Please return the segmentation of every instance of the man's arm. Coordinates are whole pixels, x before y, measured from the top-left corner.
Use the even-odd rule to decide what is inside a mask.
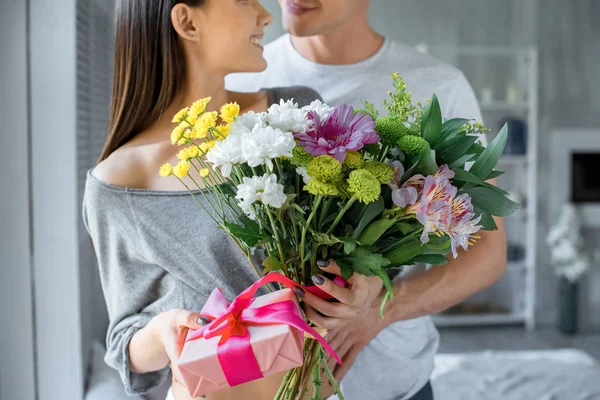
[[[431,268],[426,272],[394,282],[394,299],[387,304],[384,312],[386,324],[402,320],[438,313],[468,298],[479,291],[492,285],[502,276],[506,268],[507,259],[506,239],[503,218],[494,218],[499,230],[491,231],[479,231],[481,239],[467,251],[459,251],[459,256],[445,265]],[[489,182],[495,184],[494,179]]]

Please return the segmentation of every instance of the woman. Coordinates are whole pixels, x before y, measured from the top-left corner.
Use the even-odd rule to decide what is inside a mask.
[[[220,287],[227,298],[233,298],[257,279],[247,261],[226,234],[217,228],[175,179],[158,178],[158,169],[164,162],[175,162],[177,148],[170,143],[171,119],[178,110],[203,97],[211,96],[213,108],[235,100],[243,111],[264,111],[272,102],[292,98],[302,106],[320,96],[308,88],[271,89],[247,94],[227,92],[224,88],[224,78],[228,73],[262,71],[266,66],[262,53],[261,39],[264,27],[271,22],[271,17],[257,0],[118,0],[116,10],[115,68],[110,133],[98,166],[88,173],[84,203],[84,220],[94,243],[110,319],[107,336],[106,362],[118,370],[129,394],[145,393],[161,384],[172,369],[173,383],[171,397],[181,400],[190,398],[175,366],[188,328],[200,328],[203,322],[198,313],[214,287]],[[366,280],[359,280],[350,288],[332,292],[341,302],[334,310],[306,294],[305,301],[330,316],[328,324],[341,326],[360,315],[378,292],[378,286]],[[208,399],[272,399],[283,376],[276,375],[210,395]],[[317,278],[325,290],[332,285],[330,281]]]

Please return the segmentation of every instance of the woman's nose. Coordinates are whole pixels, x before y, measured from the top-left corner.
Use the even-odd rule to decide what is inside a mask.
[[[260,2],[256,2],[257,6],[258,14],[258,21],[259,25],[266,26],[270,25],[273,21],[273,18],[271,14],[264,8]]]

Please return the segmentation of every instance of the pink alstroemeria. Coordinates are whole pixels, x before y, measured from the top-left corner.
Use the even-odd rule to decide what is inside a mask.
[[[312,111],[308,113],[308,118],[314,122],[312,126],[306,133],[296,133],[296,137],[307,152],[314,156],[327,155],[331,155],[340,162],[344,162],[346,155],[346,151],[356,151],[362,149],[365,144],[371,144],[379,142],[380,138],[375,129],[375,123],[370,116],[363,114],[354,114],[354,108],[347,105],[338,105],[326,121],[322,122],[319,116],[316,112]]]
[[[411,186],[407,187],[404,185],[400,188],[400,180],[402,176],[406,172],[401,162],[397,161],[394,161],[390,164],[394,171],[394,176],[391,182],[388,183],[388,185],[392,190],[392,200],[394,204],[401,208],[403,208],[416,202],[418,197],[418,193],[416,188]]]
[[[412,181],[407,181],[404,185],[406,189],[411,189],[416,190],[422,185],[421,196],[419,200],[407,207],[406,213],[416,214],[417,218],[424,226],[424,230],[421,239],[422,244],[429,242],[429,234],[438,232],[442,233],[446,233],[449,229],[452,217],[451,206],[451,201],[456,196],[457,188],[450,184],[450,180],[455,174],[446,166],[442,166],[437,173],[431,176],[427,176],[421,184],[421,178],[417,178]]]
[[[451,222],[447,233],[451,240],[451,246],[453,257],[457,258],[458,254],[457,250],[460,245],[466,252],[469,244],[473,244],[476,239],[480,237],[475,235],[483,226],[477,224],[481,221],[481,215],[473,220],[473,209],[470,196],[463,194],[451,200]]]

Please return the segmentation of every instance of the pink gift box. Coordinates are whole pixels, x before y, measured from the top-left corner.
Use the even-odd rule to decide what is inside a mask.
[[[304,333],[286,324],[273,324],[271,325],[248,325],[247,327],[250,338],[250,345],[263,376],[268,376],[294,368],[302,365],[303,361]],[[191,396],[195,397],[203,395],[230,387],[218,357],[217,350],[221,337],[219,336],[208,339],[202,338],[187,341],[178,363],[179,370]],[[284,289],[255,298],[248,308],[256,308],[266,305],[291,300],[297,305],[297,316],[301,315],[296,297],[291,289]]]

